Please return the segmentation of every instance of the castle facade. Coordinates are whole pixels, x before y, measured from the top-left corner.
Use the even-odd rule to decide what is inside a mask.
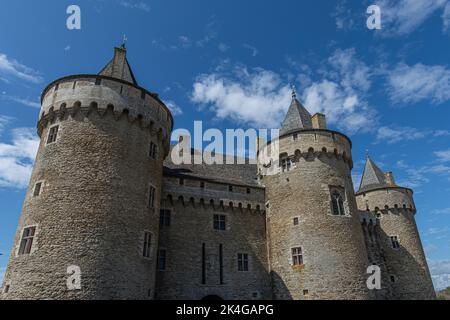
[[[280,129],[277,157],[261,158],[258,164],[174,164],[169,157],[173,117],[158,95],[139,86],[126,57],[125,47],[115,48],[114,57],[99,74],[66,76],[53,82],[44,90],[37,131],[41,140],[0,295],[2,299],[327,299],[435,299],[435,294],[415,220],[416,209],[412,190],[395,184],[392,173],[384,173],[368,157],[359,190],[355,193],[351,177],[353,164],[351,140],[345,134],[327,129],[325,115],[308,113],[293,93],[292,102]],[[367,284],[367,267],[377,265],[381,272],[381,289],[369,290]],[[260,154],[272,148],[273,142],[260,144]],[[190,156],[194,157],[198,151],[192,150]]]

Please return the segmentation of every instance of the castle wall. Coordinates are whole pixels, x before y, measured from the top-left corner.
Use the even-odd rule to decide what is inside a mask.
[[[200,180],[185,178],[183,187],[179,185],[179,179],[174,177],[163,177],[163,197],[162,208],[171,210],[171,224],[160,229],[159,247],[166,250],[166,270],[157,272],[157,299],[201,299],[210,295],[218,296],[224,299],[272,299],[268,268],[265,232],[264,189],[250,185],[250,194],[247,194],[247,186],[233,186],[233,191],[229,191],[227,184],[206,182],[204,188],[200,188]],[[213,214],[226,215],[226,230],[214,230],[213,225]],[[247,253],[249,258],[249,271],[238,271],[238,253]],[[222,256],[223,284],[220,283],[220,245],[222,245]],[[204,269],[204,281],[202,274]],[[205,249],[203,256],[203,245]]]
[[[416,211],[412,195],[412,191],[405,188],[395,187],[393,188],[384,188],[357,194],[358,207],[362,210],[368,210],[379,217],[381,249],[386,261],[388,276],[392,290],[393,299],[435,299],[435,294],[419,234],[414,217]],[[390,236],[397,236],[400,244],[400,249],[393,248]]]
[[[41,141],[18,227],[4,283],[9,286],[9,292],[2,297],[8,299],[151,299],[155,292],[155,270],[158,233],[159,209],[163,159],[167,153],[167,137],[162,136],[161,131],[170,132],[171,124],[162,129],[149,124],[158,120],[151,117],[158,112],[132,117],[136,111],[125,97],[116,98],[110,88],[93,85],[94,78],[84,83],[82,78],[75,83],[60,82],[58,92],[52,86],[43,99],[43,108],[38,126]],[[17,255],[23,228],[34,224],[37,228],[31,254]],[[71,264],[81,268],[81,290],[68,290],[66,283],[69,276],[67,269]],[[143,258],[144,231],[153,233],[150,258]],[[49,129],[59,124],[58,136],[55,143],[46,145]],[[155,208],[149,208],[149,182],[156,188]],[[152,141],[158,146],[159,153],[156,160],[149,157],[149,148]],[[38,197],[33,197],[33,189],[36,181],[44,181],[42,191]]]
[[[279,166],[279,162],[272,162],[267,169],[265,165],[260,166],[261,182],[266,188],[266,196],[268,201],[267,218],[269,256],[275,299],[368,299],[373,297],[366,287],[366,270],[368,266],[367,255],[357,209],[350,172],[351,166],[351,143],[346,137],[338,133],[325,130],[307,130],[298,132],[295,139],[293,134],[281,137],[279,145],[279,154],[290,157],[293,164],[289,172],[281,172],[271,166]],[[347,213],[343,216],[336,216],[331,214],[331,201],[330,188],[339,187],[345,194],[344,205]],[[291,248],[302,247],[303,264],[299,266],[293,265]],[[264,170],[275,170],[275,174],[264,175]],[[293,218],[298,218],[298,225],[293,224]]]

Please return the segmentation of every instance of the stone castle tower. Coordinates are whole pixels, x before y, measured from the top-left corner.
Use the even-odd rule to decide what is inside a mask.
[[[416,209],[413,198],[413,193],[411,189],[399,186],[395,182],[392,172],[383,173],[371,159],[367,157],[363,175],[359,189],[356,195],[357,202],[361,212],[361,216],[365,239],[368,250],[370,262],[378,265],[382,268],[383,282],[383,288],[380,293],[381,298],[394,299],[425,299],[436,298],[425,256],[415,220]]]
[[[434,291],[414,218],[415,208],[411,190],[395,185],[392,174],[385,175],[368,159],[359,191],[355,193],[351,177],[353,163],[350,139],[341,133],[327,129],[325,115],[311,115],[293,93],[292,101],[281,127],[279,138],[259,145],[258,163],[220,164],[192,163],[174,164],[169,154],[173,121],[170,111],[157,96],[138,85],[126,57],[126,50],[123,46],[115,49],[113,59],[96,75],[74,75],[55,80],[42,93],[42,105],[37,128],[41,140],[0,295],[2,299],[315,299],[434,299]],[[367,288],[367,266],[379,265],[382,273],[382,289],[374,291]],[[191,150],[191,158],[202,154],[202,150]],[[216,158],[227,156],[213,153]]]
[[[24,204],[4,282],[9,298],[46,299],[142,299],[153,295],[155,290],[155,266],[156,249],[145,253],[147,259],[142,259],[135,251],[145,251],[143,244],[148,243],[151,248],[158,240],[160,191],[162,183],[162,163],[169,150],[169,137],[173,124],[172,117],[167,107],[159,100],[158,96],[138,86],[127,60],[125,47],[115,48],[114,57],[100,73],[95,75],[75,75],[62,78],[51,83],[42,93],[42,106],[37,128],[41,141]],[[78,267],[83,279],[82,290],[67,290],[68,272]]]
[[[310,115],[297,99],[293,91],[293,99],[281,128],[278,142],[279,158],[262,164],[261,183],[266,187],[268,242],[274,297],[278,299],[370,299],[372,296],[366,285],[366,269],[368,264],[353,186],[350,173],[353,165],[351,153],[351,141],[343,134],[327,129],[324,115],[320,114]],[[301,257],[302,261],[294,261],[296,253]],[[273,165],[276,170],[266,170]]]

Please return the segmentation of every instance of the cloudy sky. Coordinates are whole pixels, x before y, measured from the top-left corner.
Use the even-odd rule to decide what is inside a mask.
[[[39,111],[39,96],[46,84],[59,77],[71,74],[96,73],[111,59],[113,46],[120,44],[123,34],[127,35],[128,58],[141,85],[159,94],[172,110],[177,128],[193,128],[193,120],[205,120],[210,128],[270,128],[279,126],[290,101],[290,83],[296,86],[299,98],[310,111],[326,113],[330,127],[345,132],[353,141],[354,173],[355,185],[359,185],[366,149],[383,170],[393,170],[398,184],[413,188],[418,209],[417,221],[436,287],[450,286],[450,43],[450,0],[308,1],[204,1],[197,0],[185,1],[94,0],[72,1],[31,0],[5,2],[0,13],[0,258],[0,276],[4,272],[38,144],[35,127]],[[367,7],[375,3],[381,7],[382,30],[370,30],[366,27]],[[75,3],[81,8],[81,30],[68,30],[66,26],[66,8]]]

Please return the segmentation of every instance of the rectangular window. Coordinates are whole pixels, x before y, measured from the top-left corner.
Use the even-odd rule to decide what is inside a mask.
[[[293,139],[295,142],[298,138],[298,134],[293,134]]]
[[[149,191],[149,208],[154,208],[155,196],[155,191],[156,191],[154,187],[152,186],[150,186]]]
[[[205,182],[200,182],[200,188],[204,189],[205,187]]]
[[[160,212],[160,227],[166,227],[170,226],[171,222],[171,210],[165,209],[161,209]]]
[[[400,247],[398,236],[390,236],[392,248],[395,249],[399,249]]]
[[[158,252],[158,269],[159,271],[163,271],[166,270],[166,250],[164,249],[159,249]]]
[[[300,218],[296,217],[294,218],[293,219],[293,225],[296,226],[299,224],[299,219]]]
[[[150,258],[151,252],[151,242],[152,234],[149,232],[145,232],[144,237],[143,255],[143,257],[148,258]]]
[[[157,145],[155,143],[151,142],[150,145],[149,155],[152,159],[156,159],[157,157]]]
[[[249,188],[248,187],[246,191],[248,195],[249,194],[251,193],[251,189]]]
[[[35,185],[33,193],[33,197],[36,197],[40,195],[42,187],[42,182],[37,182]]]
[[[238,256],[238,271],[249,271],[249,263],[248,254],[243,253],[239,253]]]
[[[291,159],[287,158],[283,158],[281,161],[282,172],[286,172],[290,171],[291,167],[292,164]]]
[[[396,281],[395,276],[391,275],[390,278],[391,282],[394,283],[395,283],[395,279]]]
[[[59,127],[58,125],[50,128],[47,140],[47,144],[53,143],[56,142]]]
[[[6,286],[5,284],[4,293],[7,294],[9,292],[10,286],[8,283]]]
[[[294,266],[298,266],[303,264],[302,248],[300,247],[294,247],[296,248],[292,248],[292,263]]]
[[[228,188],[229,192],[233,192],[233,186],[229,186]]]
[[[216,230],[226,230],[226,216],[224,215],[220,215],[216,214],[215,216],[214,214],[214,223],[213,223],[215,231]]]
[[[184,185],[184,179],[180,178],[182,179],[179,179],[179,185]]]
[[[101,80],[103,79],[99,78],[96,78],[95,83],[96,87],[97,86],[101,84]]]
[[[32,247],[36,229],[36,227],[28,227],[23,230],[22,237],[19,250],[19,255],[21,255],[30,254],[31,252]]]

